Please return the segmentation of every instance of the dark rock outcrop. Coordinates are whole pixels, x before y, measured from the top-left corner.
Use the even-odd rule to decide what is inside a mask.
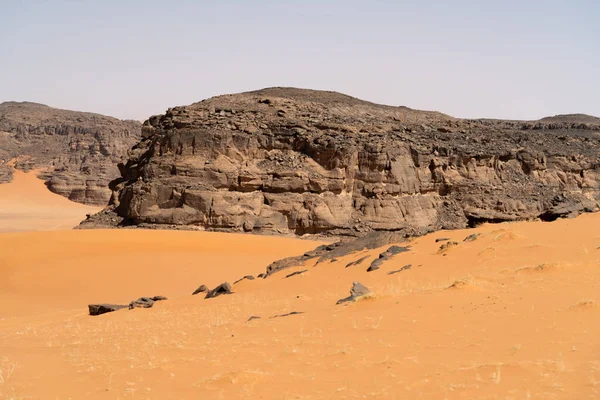
[[[205,297],[207,299],[216,297],[221,295],[232,294],[231,287],[231,286],[228,282],[224,282],[213,289],[209,291]]]
[[[142,139],[127,162],[120,165],[121,177],[113,182],[114,196],[107,212],[86,222],[89,226],[114,225],[115,214],[120,224],[140,226],[183,226],[217,230],[271,233],[318,234],[359,236],[370,231],[397,231],[409,235],[418,235],[435,230],[463,228],[486,222],[514,221],[541,218],[547,220],[600,209],[600,123],[593,117],[569,116],[537,121],[518,121],[458,119],[443,114],[374,104],[337,93],[287,88],[273,88],[253,92],[215,97],[189,106],[171,108],[163,115],[154,116],[144,123]]]
[[[141,139],[141,124],[136,121],[123,121],[97,114],[56,109],[40,104],[24,102],[6,102],[0,104],[0,183],[11,181],[12,174],[7,164],[12,164],[18,169],[26,171],[39,168],[47,169],[41,175],[50,190],[74,201],[89,204],[107,205],[111,192],[108,183],[121,175],[116,165],[127,158],[128,150]]]
[[[129,307],[126,305],[104,304],[91,304],[87,306],[89,310],[89,315],[94,316],[101,315],[107,313],[112,312]]]
[[[267,266],[266,273],[261,275],[265,278],[275,273],[287,268],[304,265],[308,261],[318,257],[317,264],[326,261],[334,260],[338,257],[342,257],[359,251],[381,247],[393,243],[401,242],[406,240],[406,234],[399,232],[374,232],[368,233],[361,237],[355,238],[346,238],[338,242],[326,245],[322,245],[311,251],[307,252],[300,256],[294,256],[275,261]]]
[[[403,247],[394,245],[389,248],[384,252],[379,255],[379,258],[374,260],[371,264],[367,270],[367,272],[371,272],[379,269],[384,262],[392,258],[396,255],[400,253],[406,252],[410,251],[408,247]]]

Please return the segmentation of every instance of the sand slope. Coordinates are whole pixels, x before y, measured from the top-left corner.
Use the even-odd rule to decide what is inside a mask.
[[[12,182],[0,185],[0,232],[44,230],[71,229],[86,217],[86,214],[93,213],[100,211],[101,207],[86,206],[81,204],[72,202],[65,198],[49,191],[41,180],[36,177],[36,171],[31,171],[27,173],[14,169]]]
[[[469,231],[440,232],[413,240],[410,251],[384,263],[379,271],[367,273],[368,264],[385,248],[347,256],[336,261],[306,266],[307,273],[289,278],[284,277],[300,267],[278,273],[265,280],[244,281],[234,286],[235,294],[207,300],[189,294],[202,282],[212,287],[221,281],[262,272],[270,260],[308,250],[318,244],[296,239],[196,232],[95,231],[0,234],[0,398],[185,399],[598,399],[600,387],[600,235],[597,231],[600,214],[547,223],[524,223],[488,225]],[[141,296],[162,294],[170,298],[151,309],[125,310],[97,317],[87,316],[87,302],[126,302]],[[372,299],[336,306],[356,279],[376,293]],[[459,243],[444,252],[439,252],[438,237],[447,237]],[[361,264],[346,268],[346,264],[366,255],[371,257]],[[462,240],[474,231],[483,234],[471,243]],[[387,274],[410,263],[412,267],[392,275]],[[271,318],[295,311],[303,314]],[[250,316],[262,317],[248,322]]]

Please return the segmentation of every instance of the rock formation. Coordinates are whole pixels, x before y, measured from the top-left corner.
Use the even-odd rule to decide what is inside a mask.
[[[287,88],[273,88],[246,93],[216,97],[187,106],[171,108],[163,115],[154,116],[144,123],[141,142],[136,146],[127,162],[119,165],[122,177],[112,182],[113,196],[109,208],[84,223],[83,227],[111,225],[111,219],[121,225],[154,226],[267,233],[320,234],[360,236],[369,231],[398,231],[412,236],[435,230],[463,228],[481,223],[533,219],[549,220],[599,209],[600,189],[600,119],[578,115],[552,117],[538,121],[518,121],[458,119],[443,114],[374,104],[337,93]]]
[[[81,203],[107,205],[111,192],[107,184],[120,175],[116,163],[126,159],[127,151],[140,140],[141,124],[135,121],[124,121],[96,114],[56,109],[41,104],[29,103],[8,102],[0,104],[0,183],[11,181],[11,172],[7,165],[10,161],[17,168],[26,171],[39,168],[48,168],[42,175],[51,191]]]

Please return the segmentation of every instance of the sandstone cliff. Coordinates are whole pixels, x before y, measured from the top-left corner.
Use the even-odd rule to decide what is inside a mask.
[[[433,230],[460,228],[488,221],[496,222],[540,218],[547,220],[599,209],[600,189],[600,124],[592,117],[558,117],[537,121],[463,120],[437,113],[374,104],[337,93],[286,88],[273,88],[253,92],[215,97],[189,106],[171,108],[163,115],[154,116],[144,123],[141,142],[135,146],[127,163],[120,165],[121,177],[111,184],[114,191],[110,206],[101,214],[85,222],[82,227],[108,224],[181,227],[272,233],[358,235],[371,231],[390,230],[418,234]]]
[[[111,194],[108,183],[120,175],[116,164],[126,159],[127,151],[140,140],[141,124],[134,121],[124,121],[96,114],[56,109],[40,104],[28,103],[7,102],[0,104],[0,183],[9,181],[12,175],[6,163],[12,162],[17,169],[27,170],[38,168],[46,168],[42,175],[49,189],[74,201],[90,204],[107,204]]]

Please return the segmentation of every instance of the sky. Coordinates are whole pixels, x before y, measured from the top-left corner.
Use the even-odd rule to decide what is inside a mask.
[[[534,119],[564,113],[584,113],[600,116],[600,0],[456,0],[422,1],[288,0],[219,1],[89,0],[0,0],[0,101],[33,101],[61,108],[95,112],[120,118],[143,120],[170,107],[189,104],[216,95],[240,92],[275,86],[286,86],[337,91],[362,99],[390,105],[440,111],[457,117],[479,118]]]

